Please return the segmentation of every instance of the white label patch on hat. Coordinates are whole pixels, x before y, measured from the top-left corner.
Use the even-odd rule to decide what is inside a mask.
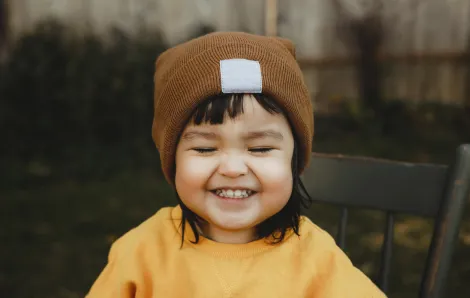
[[[223,93],[262,93],[262,77],[260,63],[257,61],[242,59],[229,59],[220,61],[221,85]]]

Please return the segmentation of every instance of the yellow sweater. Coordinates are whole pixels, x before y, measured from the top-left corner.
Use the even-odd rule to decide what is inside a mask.
[[[300,237],[291,232],[281,244],[272,245],[260,240],[244,244],[229,244],[217,243],[201,236],[199,244],[188,242],[194,237],[188,225],[185,232],[187,236],[184,245],[180,249],[181,239],[180,229],[181,207],[165,207],[143,223],[120,238],[111,247],[108,263],[88,293],[87,298],[126,298],[130,297],[143,298],[202,298],[241,297],[245,298],[278,297],[351,298],[375,297],[380,298],[386,297],[362,272],[355,268],[345,254],[336,245],[331,236],[312,223],[308,218],[302,217],[300,228]]]

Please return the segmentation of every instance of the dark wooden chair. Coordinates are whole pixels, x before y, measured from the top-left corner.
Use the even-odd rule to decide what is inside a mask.
[[[381,258],[381,263],[377,280],[378,285],[386,294],[388,290],[388,280],[392,255],[394,214],[410,214],[434,218],[434,231],[422,279],[419,297],[443,297],[446,280],[450,267],[452,256],[458,235],[465,204],[469,196],[470,186],[470,144],[464,144],[457,149],[455,160],[452,165],[419,164],[378,159],[313,153],[313,157],[310,165],[301,178],[308,192],[315,202],[334,204],[341,207],[341,215],[336,240],[339,246],[344,249],[348,212],[348,208],[362,208],[386,211],[386,223]]]

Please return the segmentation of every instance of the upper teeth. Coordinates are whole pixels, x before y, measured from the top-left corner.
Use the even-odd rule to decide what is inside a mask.
[[[219,189],[215,191],[217,195],[224,197],[235,198],[244,198],[249,196],[254,192],[250,190],[243,190]]]

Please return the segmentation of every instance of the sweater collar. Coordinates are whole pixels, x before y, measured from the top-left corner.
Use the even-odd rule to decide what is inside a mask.
[[[296,237],[292,237],[293,231],[289,230],[281,243],[273,244],[271,242],[273,237],[265,238],[242,244],[234,244],[222,243],[211,240],[199,234],[199,242],[195,244],[195,235],[188,222],[185,222],[185,235],[183,248],[188,247],[204,251],[213,255],[221,257],[248,257],[273,249],[286,242],[298,238]],[[182,232],[182,225],[181,221],[182,217],[182,210],[180,205],[176,205],[171,212],[171,217],[175,228],[181,237]]]

